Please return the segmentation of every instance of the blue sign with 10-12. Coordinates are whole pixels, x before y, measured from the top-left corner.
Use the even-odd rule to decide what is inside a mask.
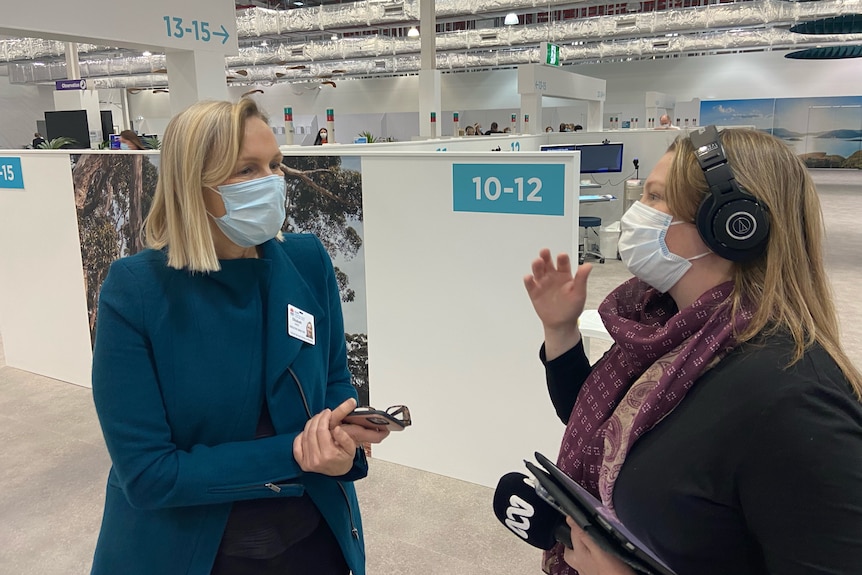
[[[561,216],[565,215],[565,164],[453,164],[453,211],[470,212],[520,214]]]
[[[24,189],[23,175],[21,168],[21,161],[20,157],[0,157],[0,188],[5,188]]]

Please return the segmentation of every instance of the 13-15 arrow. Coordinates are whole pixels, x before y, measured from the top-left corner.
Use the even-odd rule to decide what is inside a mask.
[[[229,34],[223,24],[221,26],[220,24],[221,32],[212,32],[213,37],[214,36],[221,36],[222,38],[222,44],[225,44],[229,36]]]

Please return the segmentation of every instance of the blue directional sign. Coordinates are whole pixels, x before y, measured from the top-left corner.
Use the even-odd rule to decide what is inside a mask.
[[[453,211],[469,212],[523,214],[565,216],[565,164],[516,164],[453,164]]]
[[[24,189],[23,175],[21,167],[21,161],[20,157],[0,157],[0,188]]]

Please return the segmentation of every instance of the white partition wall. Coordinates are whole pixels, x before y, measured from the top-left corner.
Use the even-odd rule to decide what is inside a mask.
[[[379,408],[402,403],[410,406],[415,426],[374,447],[374,457],[492,487],[504,473],[523,467],[521,461],[537,450],[553,455],[558,451],[563,426],[555,414],[547,394],[543,369],[537,356],[543,332],[521,281],[541,247],[576,254],[578,204],[576,197],[577,154],[452,152],[362,155],[370,388],[372,403]],[[500,164],[565,164],[565,214],[561,216],[459,212],[453,211],[453,165]]]
[[[377,151],[369,146],[327,146],[301,149],[302,155],[344,155],[361,157],[370,393],[372,404],[380,408],[402,403],[410,406],[416,425],[373,449],[381,459],[492,487],[503,473],[522,467],[521,460],[536,451],[556,454],[563,429],[549,401],[538,350],[543,334],[521,280],[542,247],[575,255],[577,248],[578,186],[578,153],[462,151]],[[31,151],[20,153],[24,189],[0,189],[0,326],[8,365],[76,384],[89,386],[91,355],[85,291],[71,171],[68,152]],[[483,182],[499,175],[501,198],[519,196],[512,171],[521,170],[524,175],[523,202],[537,189],[528,176],[553,170],[555,179],[544,180],[543,199],[557,193],[559,209],[552,215],[519,207],[510,213],[455,209],[454,183],[458,168],[484,169]],[[478,146],[508,142],[504,137],[463,143]],[[460,180],[472,196],[470,176]]]
[[[81,255],[69,155],[66,151],[23,151],[17,152],[2,152],[2,158],[19,158],[24,188],[0,188],[0,325],[7,365],[83,386],[90,386],[91,352]]]

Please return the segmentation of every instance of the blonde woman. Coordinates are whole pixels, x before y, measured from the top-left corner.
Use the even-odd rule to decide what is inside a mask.
[[[135,575],[314,573],[340,575],[364,573],[364,546],[360,514],[352,482],[367,475],[367,464],[360,443],[381,441],[388,434],[341,423],[356,404],[356,393],[350,383],[339,293],[331,262],[318,239],[310,235],[280,235],[285,215],[285,184],[281,166],[282,156],[264,116],[252,101],[197,103],[170,120],[163,139],[159,185],[145,226],[149,249],[114,263],[102,287],[93,362],[93,395],[111,460],[103,521],[91,573]],[[309,336],[305,324],[314,324]]]
[[[581,265],[574,277],[568,256],[541,252],[524,282],[546,333],[541,354],[555,411],[567,426],[558,460],[562,468],[597,497],[679,575],[807,574],[857,574],[862,563],[862,378],[840,347],[837,320],[823,264],[823,231],[817,192],[804,165],[783,142],[756,130],[728,129],[719,134],[711,127],[676,141],[647,178],[642,198],[623,216],[620,255],[635,277],[609,293],[598,310],[616,343],[593,368],[585,357],[576,322],[584,307],[589,264]],[[623,562],[601,550],[572,520],[572,550],[556,546],[545,558],[545,571],[558,574],[617,575],[634,573]]]

